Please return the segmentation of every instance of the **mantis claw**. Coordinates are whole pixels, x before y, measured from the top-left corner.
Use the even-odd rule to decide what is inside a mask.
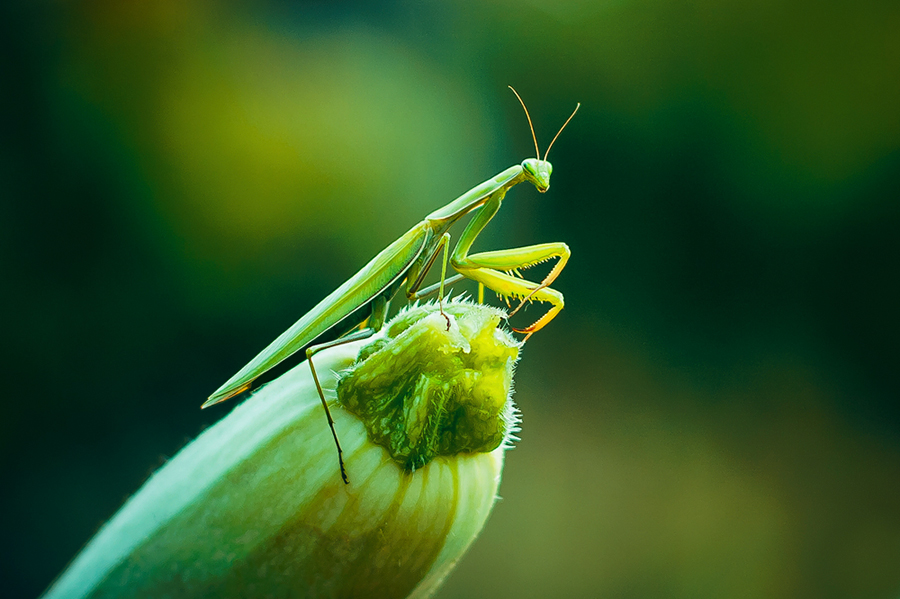
[[[346,471],[344,462],[342,458],[342,453],[339,448],[339,463],[341,476],[343,481],[345,485],[349,485],[349,479]]]

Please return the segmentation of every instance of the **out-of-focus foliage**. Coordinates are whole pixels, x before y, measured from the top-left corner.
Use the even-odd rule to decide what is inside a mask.
[[[516,396],[523,411],[522,443],[508,458],[501,505],[441,597],[896,597],[900,590],[900,391],[897,381],[900,224],[900,7],[896,2],[598,0],[458,2],[231,3],[194,1],[108,2],[5,2],[0,10],[0,250],[5,306],[3,360],[8,392],[0,425],[5,533],[0,565],[5,596],[35,596],[156,465],[222,412],[197,410],[205,397],[277,334],[426,213],[533,152],[524,117],[505,85],[515,85],[529,105],[543,147],[578,100],[584,106],[553,149],[554,180],[548,195],[516,188],[480,242],[482,250],[561,240],[570,243],[574,256],[555,286],[567,296],[566,311],[525,347]]]

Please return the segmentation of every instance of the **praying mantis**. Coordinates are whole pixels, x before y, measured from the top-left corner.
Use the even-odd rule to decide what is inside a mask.
[[[485,286],[506,299],[519,299],[520,303],[509,315],[513,315],[528,301],[535,300],[551,304],[550,309],[531,325],[513,331],[529,336],[549,323],[565,305],[563,295],[550,287],[565,266],[570,254],[569,246],[560,242],[469,254],[472,244],[498,211],[507,192],[518,183],[528,181],[541,193],[548,191],[552,166],[546,159],[551,147],[580,107],[579,103],[560,129],[541,158],[532,122],[524,102],[516,90],[510,87],[524,109],[535,144],[536,157],[509,168],[433,212],[378,254],[359,271],[303,316],[209,397],[202,407],[207,407],[239,395],[250,388],[254,380],[303,348],[337,448],[341,475],[344,483],[349,484],[343,458],[343,453],[329,408],[312,359],[316,353],[333,346],[368,338],[380,330],[384,325],[391,300],[405,284],[408,301],[416,300],[437,292],[439,304],[446,286],[466,277],[479,283],[479,302]],[[463,232],[448,262],[459,273],[447,279],[446,275],[450,237],[449,229],[461,218],[474,212],[473,217]],[[521,277],[520,270],[556,258],[556,264],[539,284]],[[351,325],[350,332],[331,342],[310,345],[324,333],[341,323]],[[440,282],[422,289],[423,280],[440,253],[444,253]]]

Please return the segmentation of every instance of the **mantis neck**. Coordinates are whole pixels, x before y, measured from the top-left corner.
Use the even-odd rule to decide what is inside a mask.
[[[479,207],[489,198],[499,192],[503,195],[512,187],[525,179],[521,165],[515,165],[470,190],[455,200],[430,214],[426,217],[427,221],[434,223],[435,229],[443,231],[457,220],[474,209]]]

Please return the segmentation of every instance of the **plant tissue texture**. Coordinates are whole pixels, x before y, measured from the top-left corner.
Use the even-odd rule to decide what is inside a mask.
[[[404,310],[371,339],[327,349],[314,357],[342,445],[350,484],[342,483],[333,439],[306,362],[264,387],[182,450],[140,489],[92,540],[44,596],[48,599],[150,597],[426,597],[432,594],[482,529],[496,498],[505,451],[516,428],[515,410],[509,395],[520,344],[498,326],[504,315],[499,309],[459,300],[444,302],[443,315],[433,303]]]

